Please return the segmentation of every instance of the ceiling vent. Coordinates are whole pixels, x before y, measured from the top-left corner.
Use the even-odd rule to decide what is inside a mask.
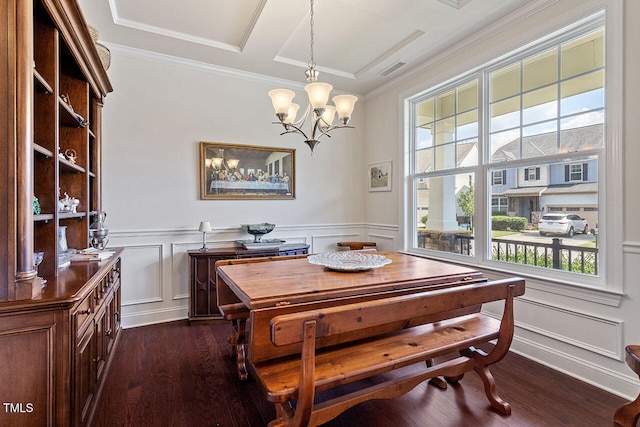
[[[385,69],[379,73],[381,75],[386,77],[387,76],[394,72],[398,69],[402,67],[407,64],[404,62],[398,61]]]
[[[441,2],[457,9],[461,8],[470,2],[472,0],[438,0]]]

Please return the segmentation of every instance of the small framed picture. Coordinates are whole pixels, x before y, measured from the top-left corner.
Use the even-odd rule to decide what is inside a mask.
[[[368,169],[369,171],[368,189],[370,192],[379,191],[391,191],[392,162],[388,161],[369,165]]]

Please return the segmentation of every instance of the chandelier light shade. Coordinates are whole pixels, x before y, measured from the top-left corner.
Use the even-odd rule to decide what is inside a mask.
[[[314,0],[310,0],[310,57],[308,68],[305,72],[308,84],[304,88],[308,97],[308,104],[305,112],[297,122],[296,118],[300,106],[292,102],[296,92],[286,89],[276,89],[269,91],[268,95],[271,99],[275,113],[279,121],[274,123],[283,125],[285,130],[281,135],[292,133],[300,134],[305,138],[305,142],[310,148],[313,156],[315,146],[319,143],[319,138],[338,128],[354,128],[348,125],[358,97],[346,94],[334,96],[332,100],[334,105],[327,104],[333,87],[329,83],[317,82],[318,72],[315,68],[314,55]],[[304,132],[303,127],[307,120],[312,124],[310,133]],[[338,118],[338,123],[334,125],[333,122],[337,112]]]

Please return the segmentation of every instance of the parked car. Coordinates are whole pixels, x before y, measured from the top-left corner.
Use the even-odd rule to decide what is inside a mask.
[[[565,234],[570,237],[577,233],[589,234],[589,226],[587,220],[575,214],[545,214],[538,224],[539,234],[543,236],[547,234]]]

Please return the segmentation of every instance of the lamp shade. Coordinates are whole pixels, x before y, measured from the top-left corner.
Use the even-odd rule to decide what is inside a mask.
[[[331,125],[335,117],[336,109],[337,108],[332,105],[327,105],[323,114],[322,113],[322,118],[324,122],[328,125]]]
[[[216,169],[219,169],[221,167],[223,160],[223,158],[219,158],[220,157],[216,158],[212,158],[211,160],[213,165]]]
[[[200,223],[199,230],[201,232],[208,232],[212,231],[212,229],[209,221],[203,221]]]
[[[345,95],[338,95],[333,97],[332,99],[336,107],[339,119],[350,118],[352,113],[354,109],[355,104],[358,99],[356,96],[344,94]]]
[[[294,123],[297,115],[297,113],[300,107],[299,105],[295,103],[291,103],[288,111],[287,116],[283,122],[283,123],[287,124],[291,124]]]
[[[228,167],[231,169],[236,169],[238,165],[239,161],[239,159],[228,159],[227,162]]]
[[[325,108],[331,91],[334,87],[328,83],[316,82],[305,85],[305,91],[307,92],[310,104],[311,104],[313,109]]]
[[[287,114],[293,98],[295,96],[295,92],[285,89],[275,89],[268,92],[268,94],[272,101],[273,106],[275,110],[276,114]]]

